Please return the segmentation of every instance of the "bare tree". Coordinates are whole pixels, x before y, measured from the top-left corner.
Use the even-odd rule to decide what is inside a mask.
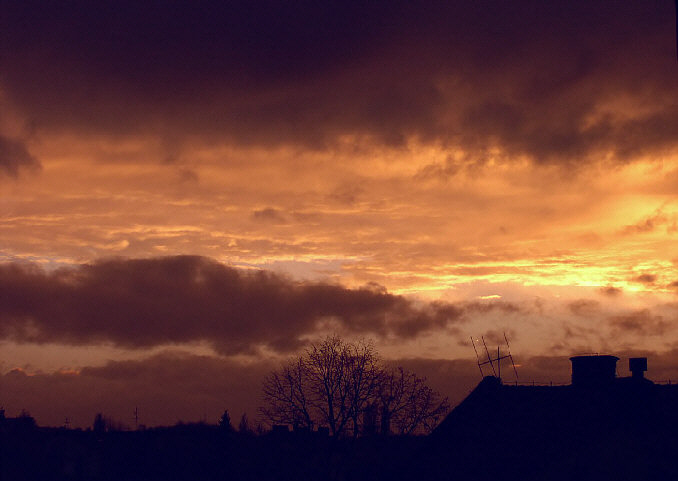
[[[313,427],[313,420],[311,414],[311,403],[308,397],[312,389],[309,383],[305,358],[302,356],[289,362],[278,370],[273,372],[263,380],[263,397],[266,405],[260,409],[263,415],[274,424],[291,424],[295,426]]]
[[[343,435],[348,431],[350,422],[354,436],[359,434],[359,419],[366,406],[376,394],[380,372],[378,356],[372,344],[367,342],[347,343],[336,336],[325,338],[322,343],[312,345],[306,353],[307,360],[305,364],[308,374],[312,405],[319,414],[319,423],[328,426],[332,435],[338,436]]]
[[[396,434],[411,434],[419,431],[430,432],[448,411],[450,406],[447,398],[443,398],[426,384],[426,379],[406,370],[401,367],[388,371],[384,371],[381,379],[379,396],[381,421],[381,430],[383,434],[390,434],[395,427]]]
[[[407,434],[431,429],[448,409],[449,404],[425,384],[425,379],[401,369],[388,372],[382,368],[379,357],[372,343],[362,341],[354,343],[343,342],[338,336],[331,336],[318,343],[314,344],[300,356],[288,362],[265,378],[263,385],[264,406],[259,410],[271,424],[290,424],[299,427],[327,426],[333,436],[358,435],[362,432],[374,432],[378,416],[384,433],[391,432],[391,422],[399,434]]]
[[[378,356],[372,344],[361,342],[361,343],[348,345],[348,374],[347,378],[348,386],[348,391],[351,397],[350,408],[350,414],[353,424],[353,435],[356,436],[360,433],[360,422],[364,413],[378,394],[380,390],[380,386],[383,375]]]

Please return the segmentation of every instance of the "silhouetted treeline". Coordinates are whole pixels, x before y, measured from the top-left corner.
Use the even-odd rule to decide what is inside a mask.
[[[357,439],[340,439],[310,431],[269,432],[261,435],[199,423],[132,431],[71,430],[63,428],[18,427],[0,428],[0,479],[17,481],[30,480],[226,480],[284,480],[317,479],[349,480],[397,478],[407,467],[404,456],[411,456],[422,443],[422,437],[369,437]]]
[[[16,481],[33,480],[93,480],[304,480],[464,480],[468,479],[535,480],[598,480],[678,479],[678,432],[670,426],[655,423],[630,430],[615,422],[593,422],[593,429],[566,433],[547,424],[540,428],[518,429],[520,425],[512,422],[511,429],[491,421],[491,417],[474,421],[477,431],[443,436],[396,436],[334,437],[302,429],[296,432],[281,429],[256,435],[249,431],[242,432],[217,425],[186,424],[135,431],[103,431],[37,427],[29,418],[14,418],[0,427],[0,479]]]

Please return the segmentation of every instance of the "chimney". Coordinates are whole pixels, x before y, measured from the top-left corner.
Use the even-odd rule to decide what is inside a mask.
[[[616,363],[620,358],[610,355],[592,355],[590,356],[575,356],[570,358],[572,365],[572,385],[576,387],[604,387],[612,384],[616,376]]]
[[[633,380],[634,379],[640,380],[644,379],[644,372],[647,371],[647,357],[639,357],[637,358],[629,358],[629,370],[631,371]]]

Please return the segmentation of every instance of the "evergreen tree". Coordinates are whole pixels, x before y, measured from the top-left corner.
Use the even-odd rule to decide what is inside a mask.
[[[225,410],[220,419],[218,424],[220,428],[226,431],[233,431],[233,427],[231,421],[230,414],[229,416],[228,410]]]
[[[250,426],[248,418],[246,413],[243,413],[239,423],[238,430],[241,434],[253,434],[253,431]]]

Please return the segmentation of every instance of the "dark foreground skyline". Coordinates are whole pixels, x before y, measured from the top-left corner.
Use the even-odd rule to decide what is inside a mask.
[[[252,432],[243,425],[237,432],[228,421],[226,412],[219,425],[189,424],[122,432],[98,417],[92,429],[37,428],[30,417],[0,420],[0,471],[5,479],[148,479],[356,479],[493,479],[498,477],[509,480],[574,479],[671,479],[678,474],[678,420],[675,407],[678,402],[678,385],[658,384],[644,376],[649,364],[647,358],[631,358],[631,377],[616,376],[616,355],[593,355],[572,357],[572,384],[560,386],[515,385],[487,375],[460,405],[428,436],[388,436],[368,431],[359,436],[331,436],[327,429],[275,427],[272,431]]]
[[[197,356],[179,352],[165,352],[151,358],[137,361],[112,362],[100,368],[89,368],[77,375],[67,372],[27,374],[18,370],[11,371],[0,378],[1,405],[5,408],[7,416],[15,417],[25,410],[42,426],[63,427],[67,417],[71,427],[85,429],[91,426],[95,415],[101,412],[117,424],[130,429],[135,425],[135,408],[139,416],[139,423],[151,427],[196,422],[216,423],[226,408],[236,424],[245,413],[253,426],[262,421],[259,410],[262,405],[262,388],[265,377],[281,366],[279,362],[257,363],[244,367],[239,363],[216,360],[209,356]],[[386,366],[401,366],[425,378],[432,388],[448,398],[452,407],[462,401],[481,379],[475,360],[453,361],[440,361],[421,359],[386,360]],[[570,383],[570,364],[567,356],[522,358],[514,352],[520,384],[565,385]],[[672,353],[665,356],[650,356],[653,379],[660,382],[678,382]],[[643,350],[616,352],[622,359],[647,355]],[[505,364],[504,378],[510,383],[515,381],[509,364]],[[627,366],[623,364],[618,367],[619,376],[630,375]]]
[[[224,408],[256,418],[262,377],[317,339],[335,333],[347,339],[373,338],[384,360],[426,376],[436,390],[458,403],[477,383],[470,337],[483,337],[496,347],[506,333],[525,380],[567,382],[568,356],[592,351],[656,358],[657,379],[678,379],[678,250],[678,123],[675,3],[670,0],[561,2],[525,1],[226,2],[48,1],[0,2],[0,402],[12,416],[27,408],[41,425],[60,426],[67,415],[75,426],[87,426],[99,410],[129,426],[136,406],[147,426],[218,418]]]

